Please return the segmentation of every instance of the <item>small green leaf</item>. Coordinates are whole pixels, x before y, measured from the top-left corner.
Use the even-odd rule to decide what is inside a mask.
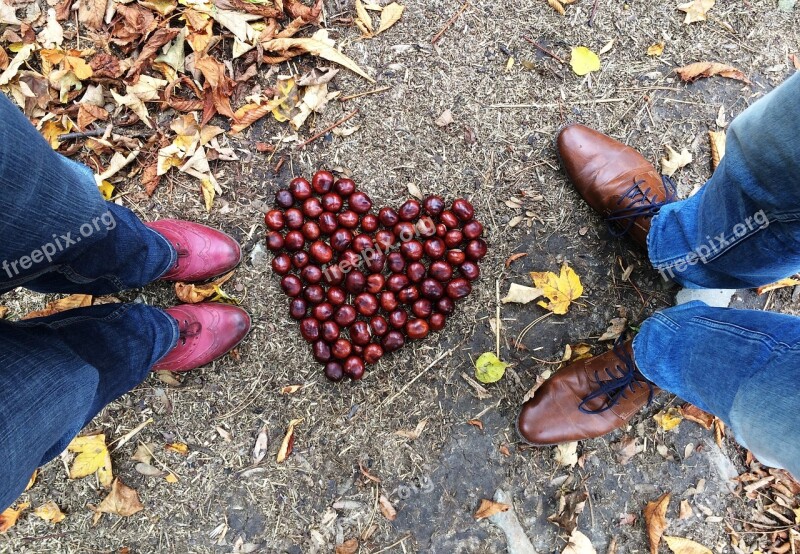
[[[505,370],[510,364],[503,362],[493,352],[487,352],[480,355],[475,364],[476,368],[476,378],[483,383],[492,383],[498,381],[503,377]]]

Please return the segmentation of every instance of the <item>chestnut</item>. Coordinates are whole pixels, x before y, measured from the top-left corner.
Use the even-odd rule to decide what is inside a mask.
[[[368,195],[361,191],[356,191],[349,196],[348,201],[348,205],[350,209],[358,214],[365,214],[372,208],[372,202]]]
[[[475,263],[470,261],[466,261],[459,267],[460,271],[464,278],[470,281],[476,281],[480,276],[480,271],[479,266]]]
[[[266,242],[268,249],[274,252],[278,251],[283,248],[284,244],[284,237],[279,232],[275,231],[271,231],[266,234]]]
[[[338,338],[331,346],[331,353],[334,358],[341,359],[345,359],[351,354],[352,348],[350,341],[342,338]]]
[[[332,343],[338,339],[340,335],[340,329],[338,325],[333,321],[328,320],[323,322],[321,326],[321,335],[322,339],[329,343]]]
[[[363,321],[357,321],[349,327],[349,334],[353,344],[363,346],[369,344],[371,337],[367,323]]]
[[[370,320],[369,325],[373,333],[378,336],[382,336],[389,330],[388,323],[384,317],[379,315],[375,315]]]
[[[282,278],[281,282],[281,286],[285,293],[290,297],[296,297],[301,293],[302,289],[302,282],[297,276],[293,275],[287,275]]]
[[[312,243],[309,248],[309,255],[318,263],[325,264],[331,261],[333,257],[333,252],[330,246],[324,242],[317,240]]]
[[[419,241],[415,240],[410,240],[403,243],[402,242],[400,250],[403,255],[407,260],[416,261],[420,260],[424,253],[423,246]]]
[[[416,283],[420,281],[425,277],[426,273],[426,268],[422,263],[418,262],[413,262],[408,265],[406,272],[407,276],[412,283]]]
[[[429,325],[424,319],[410,319],[405,326],[405,332],[407,336],[413,340],[417,340],[425,338],[429,332]]]
[[[441,214],[444,209],[444,201],[440,196],[432,195],[425,198],[423,202],[423,207],[428,215],[435,216]]]
[[[377,230],[379,223],[377,216],[373,214],[367,214],[362,217],[361,222],[361,226],[362,230],[366,232],[371,233]]]
[[[330,245],[336,252],[344,252],[349,246],[353,239],[352,233],[347,229],[338,228],[333,232],[330,238]]]
[[[282,208],[286,209],[292,207],[294,202],[294,198],[291,192],[287,190],[283,189],[277,191],[275,195],[275,203]]]
[[[285,223],[284,216],[283,212],[276,209],[268,211],[265,215],[265,223],[268,228],[274,231],[279,231],[283,229]]]
[[[420,203],[414,199],[410,199],[401,205],[398,211],[398,215],[401,221],[410,221],[416,219],[419,215],[421,210]]]
[[[353,345],[352,348],[353,353],[355,356],[359,356],[363,353],[364,349],[364,347],[360,345]]]
[[[399,329],[403,327],[408,320],[408,316],[407,312],[401,309],[397,309],[389,314],[388,322],[393,328]]]
[[[344,373],[351,377],[354,380],[360,380],[363,376],[365,372],[364,361],[360,358],[356,356],[351,356],[345,360],[343,367]]]
[[[375,238],[376,243],[382,250],[387,251],[394,244],[395,240],[395,236],[391,231],[387,230],[381,230],[376,233]]]
[[[353,229],[357,227],[359,222],[358,214],[351,210],[347,210],[338,214],[337,219],[339,225],[346,228]]]
[[[341,266],[343,271],[348,272],[352,269],[358,267],[362,260],[358,254],[352,250],[346,250],[340,254],[339,259],[339,263]]]
[[[446,210],[440,214],[440,220],[442,224],[444,224],[447,229],[453,229],[458,227],[460,223],[458,218],[452,211]]]
[[[451,315],[455,309],[455,305],[453,300],[448,297],[444,297],[439,300],[436,305],[436,309],[443,314],[447,315]]]
[[[322,302],[326,297],[324,289],[318,285],[312,285],[305,288],[303,292],[303,296],[309,303],[314,304],[318,304]]]
[[[334,213],[338,212],[342,209],[343,205],[343,201],[341,197],[337,194],[331,192],[324,195],[321,200],[321,204],[323,208],[326,212],[330,212]]]
[[[379,210],[378,217],[381,223],[386,227],[392,227],[397,224],[400,220],[399,216],[395,210],[389,207],[384,207]]]
[[[341,284],[344,280],[344,273],[338,265],[334,264],[330,264],[323,268],[323,275],[325,282],[330,285],[337,285]]]
[[[309,342],[313,342],[319,339],[320,335],[320,326],[318,321],[313,318],[305,318],[300,323],[300,332],[304,339]]]
[[[284,275],[290,271],[291,267],[291,259],[288,254],[282,254],[277,256],[272,260],[271,265],[274,272],[279,275]]]
[[[404,274],[393,273],[386,282],[386,287],[389,291],[394,292],[398,292],[409,285],[409,281],[408,277]]]
[[[403,336],[400,332],[396,331],[390,331],[382,338],[381,343],[385,352],[393,352],[397,350],[403,346],[405,341]]]
[[[304,318],[306,314],[307,308],[307,304],[303,299],[299,298],[293,298],[290,303],[289,311],[290,315],[293,319],[300,320]]]
[[[482,239],[476,239],[470,241],[467,245],[465,249],[466,255],[469,259],[473,261],[477,261],[481,259],[486,255],[488,248],[487,243]]]
[[[483,227],[481,223],[476,220],[472,220],[465,224],[462,229],[465,238],[469,240],[477,239],[482,235],[483,231]]]
[[[303,224],[304,220],[304,215],[302,211],[296,208],[287,209],[284,215],[285,222],[285,226],[292,230],[297,230],[301,228]]]
[[[341,288],[337,287],[332,287],[328,289],[326,296],[328,300],[332,305],[339,306],[343,304],[346,299],[346,295],[345,291]]]
[[[366,279],[365,291],[369,293],[375,295],[382,291],[385,284],[385,279],[383,275],[378,273],[370,274]]]
[[[319,199],[313,197],[307,199],[303,202],[302,209],[305,216],[311,218],[316,218],[324,212],[323,207]]]
[[[412,222],[402,221],[393,227],[393,231],[395,236],[403,243],[412,239],[416,236],[416,228]]]
[[[305,241],[304,237],[300,231],[289,231],[284,238],[284,246],[287,250],[292,251],[297,251],[303,248]]]
[[[332,213],[326,211],[321,214],[318,219],[319,228],[322,233],[326,235],[329,235],[338,229],[338,222],[336,216]]]
[[[411,308],[412,312],[416,317],[424,319],[428,318],[432,313],[432,309],[433,309],[431,301],[423,298],[418,300],[413,303]]]
[[[474,214],[474,209],[472,205],[466,200],[462,198],[454,200],[452,205],[451,210],[460,220],[464,221],[468,221],[472,219]]]
[[[432,260],[436,260],[442,258],[444,255],[446,248],[444,241],[438,237],[434,237],[427,240],[423,245],[424,253]]]
[[[312,187],[315,192],[321,195],[331,191],[334,181],[334,177],[331,172],[324,170],[320,170],[315,173],[312,178]]]
[[[300,276],[307,284],[314,285],[318,284],[322,279],[323,275],[322,271],[318,266],[314,265],[307,265],[300,271]]]
[[[379,301],[382,310],[383,309],[386,312],[390,312],[394,310],[398,307],[399,303],[394,293],[389,291],[380,292]]]
[[[361,293],[356,296],[353,302],[358,313],[367,317],[374,315],[378,309],[378,301],[374,295],[367,293]]]
[[[449,230],[444,239],[445,245],[449,248],[454,248],[460,245],[463,241],[463,235],[462,231],[458,230]]]
[[[319,226],[316,222],[312,221],[306,221],[301,228],[301,232],[306,240],[311,241],[317,240],[321,236],[321,231]]]
[[[366,265],[369,270],[375,273],[382,272],[386,261],[386,256],[382,252],[378,251],[372,251],[370,255],[370,251],[365,251],[365,255],[367,255],[367,261]]]
[[[463,298],[469,295],[471,291],[471,284],[465,279],[461,278],[457,278],[447,284],[446,289],[447,294],[451,299],[456,300]]]
[[[401,303],[406,304],[410,304],[414,302],[419,299],[420,295],[419,290],[416,286],[410,286],[403,289],[397,293],[397,298]]]
[[[358,294],[363,290],[366,283],[366,278],[361,271],[356,270],[349,273],[345,278],[344,288],[351,294]]]
[[[453,270],[450,264],[441,260],[437,260],[431,264],[428,270],[428,276],[441,282],[445,282],[451,279],[453,274]]]
[[[309,262],[309,256],[307,252],[303,251],[298,251],[293,254],[292,259],[293,266],[297,269],[301,269],[307,266]]]
[[[327,378],[332,381],[337,382],[341,381],[344,376],[343,368],[341,364],[337,362],[329,362],[325,364],[324,373]]]
[[[443,296],[445,291],[444,285],[440,282],[434,279],[429,278],[422,281],[419,287],[421,295],[425,298],[432,300],[437,300]]]
[[[333,307],[330,303],[322,302],[314,307],[312,310],[312,314],[314,318],[321,322],[324,321],[329,320],[333,314]]]
[[[441,313],[433,313],[429,318],[429,324],[431,331],[438,331],[442,330],[445,326],[446,322],[446,316]]]
[[[383,348],[379,345],[374,343],[366,346],[363,352],[363,357],[364,361],[368,364],[373,364],[377,363],[383,354]]]
[[[367,235],[362,233],[355,236],[352,243],[353,249],[358,253],[360,253],[367,249],[373,249],[373,240]]]
[[[350,179],[346,178],[341,178],[334,183],[334,191],[338,193],[341,197],[347,197],[351,195],[356,190],[356,186],[354,181]]]
[[[460,266],[466,259],[466,255],[463,250],[458,249],[454,249],[448,251],[445,256],[447,262],[455,266]]]
[[[448,229],[444,224],[440,223],[436,225],[436,236],[440,238],[444,238]]]
[[[331,353],[329,345],[324,341],[320,340],[313,343],[313,352],[314,358],[318,361],[323,363],[329,361],[331,357]]]
[[[289,192],[291,193],[295,200],[302,201],[308,198],[312,195],[312,188],[308,181],[302,177],[296,177],[290,181],[289,188]]]
[[[387,260],[388,268],[391,272],[396,273],[400,273],[404,272],[406,263],[401,253],[397,252],[392,252],[387,256]]]
[[[415,225],[416,230],[418,235],[425,237],[430,237],[435,236],[436,232],[436,225],[434,221],[428,216],[424,216],[417,221]]]
[[[336,311],[334,315],[333,320],[341,327],[346,327],[352,324],[356,319],[357,313],[354,307],[350,305],[341,305]]]

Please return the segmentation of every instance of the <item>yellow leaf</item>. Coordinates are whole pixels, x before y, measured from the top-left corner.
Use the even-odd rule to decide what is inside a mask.
[[[762,286],[757,289],[758,295],[768,292],[782,288],[795,286],[800,285],[800,280],[793,278],[785,278],[776,282]]]
[[[677,408],[669,408],[668,410],[657,413],[654,418],[659,425],[666,431],[670,431],[679,425],[683,418],[680,412]]]
[[[303,386],[304,385],[289,385],[281,388],[280,393],[284,395],[289,395],[294,393],[300,390]]]
[[[508,72],[513,68],[515,61],[514,57],[512,56],[508,58],[508,59],[505,66],[505,71]]]
[[[112,484],[112,474],[111,459],[105,443],[105,434],[99,434],[76,437],[68,446],[68,450],[77,454],[70,471],[69,478],[74,479],[82,478],[97,472],[99,481],[105,488]]]
[[[362,23],[368,32],[373,32],[373,27],[372,20],[370,16],[366,10],[361,0],[356,0],[355,6],[358,20]]]
[[[220,287],[225,283],[233,276],[234,272],[232,271],[210,283],[202,284],[176,282],[175,287],[176,294],[182,302],[194,304],[210,299],[214,300],[216,297],[231,300],[229,296],[222,291]]]
[[[22,512],[31,505],[27,502],[18,504],[17,510],[9,508],[0,513],[0,533],[4,533],[14,526]]]
[[[549,305],[543,302],[539,302],[540,306],[551,311],[555,314],[561,315],[566,314],[570,304],[574,300],[580,297],[583,292],[583,287],[577,274],[566,263],[561,267],[560,275],[556,276],[554,272],[531,272],[530,274],[537,288],[541,289],[544,296],[550,300]]]
[[[60,523],[65,517],[58,506],[53,501],[49,501],[34,510],[33,514],[38,517],[51,523]]]
[[[688,539],[680,537],[668,536],[664,536],[663,539],[667,544],[667,545],[674,554],[712,554],[712,551],[704,546],[698,543]]]
[[[793,511],[795,515],[795,522],[799,524],[800,524],[800,508],[794,508]]]
[[[547,0],[548,5],[551,7],[561,15],[565,15],[565,10],[563,6],[559,0]]]
[[[684,21],[685,24],[689,24],[695,22],[707,20],[707,12],[715,5],[715,0],[694,0],[677,6],[677,9],[686,13]]]
[[[103,180],[101,184],[98,187],[105,200],[109,200],[112,198],[114,187],[109,181]]]
[[[165,445],[165,449],[172,451],[185,456],[188,454],[188,447],[185,443],[175,442],[177,443],[172,443]]]
[[[726,134],[724,130],[722,131],[708,131],[710,141],[712,164],[712,170],[715,170],[724,156],[726,148]]]
[[[373,83],[376,81],[360,68],[354,61],[337,50],[332,46],[314,38],[307,37],[303,38],[278,38],[263,42],[262,46],[265,51],[280,52],[284,52],[288,50],[299,50],[338,64],[354,72]]]
[[[38,467],[33,473],[25,489],[25,491],[29,490],[34,484],[38,475]]]
[[[664,175],[671,176],[679,169],[691,163],[693,158],[690,152],[685,148],[679,153],[673,149],[670,145],[665,145],[668,156],[661,159],[661,170]]]
[[[526,304],[542,296],[543,292],[541,289],[537,288],[520,285],[515,283],[511,283],[507,295],[501,299],[502,303],[515,303]]]
[[[650,56],[655,56],[657,57],[662,55],[664,50],[665,44],[664,42],[659,42],[649,46],[646,53]]]
[[[80,57],[67,55],[64,59],[64,68],[72,71],[79,80],[84,80],[90,78],[93,74],[92,68],[82,59]]]
[[[173,484],[178,482],[178,478],[175,474],[170,472],[165,476],[165,480],[169,483]]]
[[[583,76],[591,72],[600,70],[601,66],[599,57],[592,51],[585,47],[581,46],[572,48],[570,64],[574,72],[578,75]]]
[[[201,190],[203,195],[205,206],[207,211],[210,212],[212,207],[215,196],[215,190],[212,181],[209,179],[205,178],[201,180]]]
[[[501,503],[486,499],[481,499],[481,503],[474,515],[474,519],[478,520],[490,517],[495,514],[508,511],[510,509],[510,505],[503,503]]]
[[[572,347],[571,358],[570,356],[569,361],[576,361],[584,359],[591,358],[592,354],[590,345],[584,343],[580,343]]]
[[[294,419],[290,421],[288,428],[277,455],[276,463],[283,463],[293,450],[294,442],[294,430],[295,426],[301,423],[304,419],[300,418],[298,419]]]
[[[479,356],[475,363],[476,371],[476,378],[483,383],[492,383],[498,381],[503,377],[505,370],[510,364],[503,362],[492,352],[485,352]]]
[[[64,118],[64,121],[52,119],[45,122],[44,123],[41,128],[41,133],[53,149],[57,150],[61,143],[58,139],[59,135],[70,132],[72,126],[72,122],[68,118]]]
[[[377,35],[393,26],[400,18],[404,10],[404,6],[400,5],[393,1],[392,3],[384,7],[381,13],[381,18],[379,27],[375,34]]]

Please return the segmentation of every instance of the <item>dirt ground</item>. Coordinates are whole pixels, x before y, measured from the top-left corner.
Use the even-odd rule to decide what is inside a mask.
[[[232,141],[243,161],[219,163],[214,170],[225,192],[207,215],[194,183],[174,178],[149,199],[133,184],[122,201],[147,219],[183,217],[220,227],[243,242],[247,259],[226,288],[253,314],[254,330],[235,355],[182,377],[180,386],[167,385],[154,376],[105,410],[88,427],[116,439],[151,417],[154,422],[112,455],[115,474],[138,492],[146,509],[129,518],[106,516],[95,526],[87,504],[97,504],[106,494],[91,479],[69,480],[60,459],[42,468],[35,486],[23,496],[35,505],[53,499],[68,516],[57,526],[26,516],[0,540],[0,552],[95,552],[300,553],[329,552],[346,539],[359,538],[361,553],[503,553],[507,545],[497,528],[472,516],[481,498],[491,498],[498,487],[508,491],[527,534],[540,552],[560,552],[566,543],[564,530],[549,521],[562,495],[585,491],[589,498],[576,524],[599,551],[642,552],[648,549],[641,513],[644,503],[672,490],[669,534],[692,538],[718,552],[731,552],[729,530],[741,530],[747,500],[729,491],[729,478],[744,471],[744,451],[728,436],[718,448],[712,432],[686,420],[669,433],[660,429],[651,415],[683,401],[663,393],[625,429],[579,445],[580,464],[571,469],[557,465],[552,448],[532,449],[518,442],[513,425],[520,403],[540,373],[557,367],[568,344],[589,343],[596,354],[608,347],[597,339],[621,312],[637,327],[654,310],[672,304],[675,287],[662,281],[632,244],[611,238],[605,226],[581,202],[559,169],[552,142],[555,131],[568,120],[586,123],[636,147],[652,162],[662,157],[665,144],[690,149],[695,161],[676,175],[683,196],[711,173],[707,130],[713,129],[722,105],[728,121],[793,73],[789,53],[800,53],[797,13],[778,12],[773,1],[718,2],[709,21],[688,26],[673,2],[599,1],[591,27],[592,0],[578,0],[562,18],[542,0],[473,1],[434,47],[430,40],[461,4],[442,0],[409,3],[400,23],[380,37],[365,42],[341,16],[353,15],[349,0],[327,5],[331,33],[352,57],[389,90],[331,106],[315,126],[322,128],[357,106],[359,130],[345,138],[329,134],[299,153],[288,147],[273,156],[256,152],[255,141],[276,142],[286,129],[271,118],[253,126],[243,137]],[[347,171],[378,205],[400,205],[411,182],[425,193],[470,197],[488,232],[489,254],[482,263],[482,279],[444,331],[387,357],[359,383],[329,384],[297,329],[263,247],[263,213],[292,176],[334,167]],[[488,396],[478,394],[461,375],[473,373],[473,360],[496,343],[489,322],[496,310],[496,281],[504,294],[511,282],[529,284],[528,271],[555,271],[566,260],[582,278],[586,293],[565,316],[549,316],[521,332],[547,312],[535,305],[502,307],[501,358],[514,364],[501,382],[487,386]],[[602,70],[585,79],[525,41],[527,36],[568,60],[571,46],[586,45],[596,52],[613,39],[615,44],[602,57]],[[753,83],[717,78],[685,85],[671,71],[693,61],[720,61],[739,67]],[[156,456],[179,476],[177,484],[136,473],[131,456],[138,440],[157,444]],[[791,289],[761,296],[741,291],[736,304],[795,312]],[[119,296],[167,307],[176,301],[171,287],[156,285]],[[45,298],[17,290],[2,299],[16,317],[44,304]],[[300,417],[293,453],[283,465],[274,461],[289,420]],[[370,90],[374,86],[343,70],[332,83],[347,94]],[[644,449],[623,466],[617,459],[616,444],[630,436]],[[268,456],[253,468],[253,443],[264,425],[269,437]],[[384,494],[398,511],[396,521],[385,520],[377,506]],[[190,445],[187,457],[162,449],[173,440]],[[454,122],[443,129],[433,123],[445,108],[452,110]],[[740,549],[748,554],[762,535],[743,534]],[[694,515],[678,521],[678,500],[688,500]],[[660,40],[666,44],[662,57],[646,56],[647,47]],[[418,439],[405,438],[395,432],[412,429],[427,421]],[[281,395],[281,386],[304,384],[297,394]],[[503,261],[516,251],[528,254],[506,268]],[[282,155],[287,160],[277,175],[272,170]],[[518,214],[526,220],[512,228],[507,223]],[[507,206],[511,197],[522,200],[522,209]],[[633,264],[630,280],[622,281],[623,271]],[[297,70],[310,67],[313,60],[301,60]],[[466,423],[479,418],[484,429]]]

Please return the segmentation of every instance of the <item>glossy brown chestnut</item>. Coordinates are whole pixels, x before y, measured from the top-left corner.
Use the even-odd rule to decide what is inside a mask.
[[[401,303],[406,304],[411,304],[420,298],[420,294],[419,289],[415,286],[410,286],[403,289],[397,293],[397,298]]]
[[[399,238],[400,242],[404,243],[414,238],[416,234],[416,228],[413,223],[406,221],[402,221],[395,225],[393,229],[394,235]]]
[[[449,248],[455,248],[460,245],[463,241],[463,235],[462,231],[458,230],[449,230],[444,239],[445,245]]]
[[[320,340],[313,343],[313,352],[314,358],[318,361],[323,363],[328,362],[331,358],[331,353],[329,345],[324,341]]]
[[[349,196],[348,201],[348,205],[351,210],[359,214],[365,214],[372,208],[372,202],[369,196],[365,193],[361,191],[356,191]]]
[[[377,344],[373,343],[368,345],[364,348],[363,354],[363,358],[366,364],[374,364],[379,361],[383,354],[383,348]]]
[[[333,174],[325,170],[320,170],[315,173],[312,178],[312,188],[316,193],[321,195],[330,192],[334,182],[334,178]]]
[[[338,214],[337,219],[340,226],[350,229],[354,229],[358,226],[359,222],[358,214],[351,210],[347,210]]]
[[[473,261],[478,261],[484,257],[487,253],[488,247],[487,243],[482,239],[475,239],[470,241],[467,245],[465,249],[466,256]]]
[[[331,192],[324,195],[321,200],[321,204],[325,211],[335,213],[339,212],[343,206],[343,201],[341,197],[336,193]]]
[[[282,278],[281,282],[281,286],[287,296],[291,297],[295,297],[299,295],[302,291],[302,283],[298,276],[292,275],[287,275]]]
[[[308,198],[312,195],[312,189],[310,183],[302,177],[296,177],[289,183],[289,192],[291,193],[295,200],[302,201]]]
[[[325,264],[331,261],[333,257],[333,252],[330,246],[324,242],[318,240],[312,243],[309,248],[309,253],[313,260],[321,264]]]
[[[430,265],[428,272],[428,276],[440,282],[444,282],[448,281],[452,278],[453,272],[452,266],[446,262],[441,260],[437,260]]]
[[[364,361],[360,357],[352,356],[345,360],[343,367],[344,373],[354,380],[359,380],[364,377],[365,370]]]
[[[390,331],[382,338],[381,343],[385,352],[393,352],[399,349],[403,346],[405,341],[403,335],[398,331]]]
[[[426,268],[422,263],[418,262],[413,262],[408,265],[406,270],[406,274],[409,279],[412,283],[417,283],[424,279],[426,275]]]
[[[440,238],[444,238],[448,229],[444,224],[440,223],[438,223],[436,229],[436,236]]]
[[[266,235],[266,242],[268,249],[274,252],[279,251],[284,245],[284,237],[279,232],[275,231],[269,231]]]
[[[346,250],[340,254],[339,259],[339,263],[341,266],[343,271],[349,272],[354,268],[359,266],[362,260],[360,256],[352,250]]]
[[[448,229],[452,229],[456,228],[461,224],[458,218],[452,211],[446,210],[440,214],[440,219],[441,223],[445,225]]]
[[[275,200],[276,204],[282,208],[286,209],[292,207],[294,202],[294,198],[291,192],[287,190],[283,189],[276,192],[275,196]]]
[[[331,346],[331,353],[334,358],[341,359],[345,359],[350,355],[352,351],[352,347],[351,342],[347,340],[342,338],[338,338]]]
[[[313,342],[319,339],[320,335],[320,326],[318,321],[313,318],[305,318],[300,323],[300,332],[304,339],[309,342]]]
[[[386,257],[383,252],[377,251],[371,251],[367,250],[364,254],[367,258],[366,267],[371,271],[377,273],[383,271],[386,261]]]
[[[332,213],[326,211],[321,214],[318,219],[318,222],[320,230],[323,234],[328,235],[334,232],[338,227],[338,222],[336,216]]]
[[[286,210],[284,215],[285,223],[286,227],[292,230],[297,230],[301,228],[304,222],[304,215],[302,211],[296,208],[290,208]]]
[[[345,302],[346,298],[346,293],[342,288],[338,287],[330,287],[327,292],[327,298],[330,303],[335,306],[340,306]]]
[[[369,325],[373,333],[378,336],[383,336],[389,330],[388,323],[384,317],[379,315],[376,315],[370,319]]]
[[[293,298],[290,303],[289,311],[290,315],[293,319],[300,320],[304,318],[306,314],[307,308],[307,303],[303,299],[299,298]]]
[[[470,281],[476,281],[480,276],[480,271],[479,267],[476,263],[469,261],[465,261],[460,267],[459,269],[464,278]]]
[[[291,257],[287,254],[281,254],[273,258],[271,265],[274,272],[279,275],[284,275],[290,271],[291,267]]]
[[[464,298],[470,294],[471,290],[471,284],[465,279],[461,278],[457,278],[447,284],[446,289],[447,294],[451,299],[456,300]]]
[[[338,193],[341,197],[347,197],[351,195],[356,190],[356,186],[354,181],[350,179],[346,178],[341,178],[334,183],[334,191]]]
[[[435,222],[429,216],[424,216],[419,219],[415,225],[418,235],[427,238],[435,236],[436,232],[436,226]]]
[[[446,315],[450,315],[454,312],[455,308],[455,304],[453,300],[448,297],[444,297],[439,300],[436,304],[437,311],[442,313]]]
[[[340,329],[338,325],[333,321],[328,320],[322,323],[321,328],[321,335],[322,339],[329,343],[332,343],[338,339],[340,335]]]
[[[336,252],[343,252],[349,247],[352,242],[353,238],[352,232],[348,229],[338,228],[330,235],[330,245]]]
[[[265,215],[265,223],[268,228],[274,231],[278,231],[282,230],[285,224],[284,215],[282,211],[275,209],[268,211]]]
[[[408,315],[406,311],[401,309],[397,309],[389,314],[388,321],[390,325],[396,329],[400,329],[404,326],[408,319]]]
[[[311,218],[316,218],[324,212],[322,205],[318,198],[312,197],[305,200],[302,206],[302,210],[305,216]]]
[[[376,243],[383,251],[387,251],[391,245],[393,245],[395,241],[395,236],[391,231],[387,230],[381,230],[376,233],[375,238]]]
[[[399,216],[395,210],[389,207],[384,207],[379,210],[378,217],[381,223],[386,227],[392,227],[397,224],[400,220]]]
[[[363,321],[356,321],[349,327],[348,331],[353,344],[363,346],[369,344],[371,337],[368,324]]]
[[[432,195],[425,198],[423,202],[423,206],[426,212],[430,215],[435,216],[441,214],[444,209],[444,201],[440,196]]]
[[[460,266],[466,259],[466,255],[463,250],[458,249],[454,249],[448,251],[445,256],[447,262],[454,266]]]
[[[405,334],[413,340],[417,340],[425,338],[429,332],[429,325],[425,320],[416,318],[408,321],[405,326]]]
[[[319,226],[316,222],[312,221],[306,221],[301,228],[301,232],[306,240],[311,241],[317,240],[321,236],[321,231]]]
[[[451,210],[461,221],[468,221],[472,219],[474,214],[474,209],[470,202],[462,198],[459,198],[454,201],[452,205]]]
[[[406,263],[403,255],[399,252],[391,252],[387,257],[387,265],[389,270],[393,273],[401,273],[405,271],[405,267]]]
[[[367,214],[362,217],[361,222],[361,229],[365,232],[371,233],[377,230],[379,223],[377,216],[373,214]]]
[[[329,362],[325,364],[324,373],[327,378],[332,381],[337,382],[341,381],[344,376],[343,365],[337,362]]]
[[[370,274],[366,279],[365,291],[369,293],[375,295],[382,291],[385,285],[385,279],[383,275],[375,273],[377,274]]]
[[[346,274],[344,285],[345,290],[352,294],[357,294],[363,291],[366,283],[366,276],[360,271],[356,270]]]
[[[429,321],[431,331],[440,331],[445,327],[446,323],[446,316],[441,313],[435,313],[430,316]]]
[[[410,282],[408,278],[405,274],[400,274],[394,273],[386,280],[386,287],[389,291],[394,292],[398,292],[409,285]]]
[[[300,278],[306,283],[311,285],[315,285],[319,283],[322,279],[323,275],[322,270],[318,266],[314,265],[308,265],[301,269]]]
[[[445,244],[443,240],[437,237],[428,239],[424,242],[423,247],[425,255],[432,260],[437,260],[443,257],[446,250]]]
[[[346,327],[351,325],[356,320],[357,314],[355,308],[351,305],[346,304],[339,307],[335,312],[333,320],[341,327]]]
[[[385,291],[380,293],[379,298],[379,302],[382,310],[386,312],[390,312],[398,308],[399,303],[394,293],[389,291]]]
[[[431,301],[423,298],[418,300],[413,303],[411,308],[412,312],[416,317],[420,318],[425,319],[431,316],[433,307]]]
[[[437,280],[428,278],[422,281],[419,287],[421,295],[425,298],[432,300],[437,300],[443,296],[445,292],[445,289],[443,284]]]
[[[401,205],[398,211],[398,215],[401,221],[410,221],[415,219],[419,216],[421,209],[420,203],[414,199],[409,199]]]
[[[323,278],[326,284],[333,285],[340,285],[344,280],[344,274],[340,267],[336,264],[329,264],[323,268]]]
[[[469,240],[477,239],[482,235],[483,231],[483,227],[481,223],[476,220],[472,220],[465,224],[462,229],[465,238]]]
[[[307,266],[310,260],[310,258],[307,252],[301,250],[296,252],[292,256],[292,262],[293,266],[297,269],[301,269]]]
[[[409,240],[409,241],[402,243],[400,250],[403,255],[407,260],[412,261],[417,261],[421,259],[424,254],[424,250],[422,245],[419,241],[415,240]]]
[[[358,313],[366,317],[370,317],[376,313],[378,309],[378,303],[377,299],[374,295],[367,293],[361,293],[356,296],[353,302]]]
[[[318,304],[323,301],[326,297],[324,289],[318,285],[312,285],[306,287],[303,292],[303,296],[309,303],[314,304]]]
[[[360,253],[367,249],[372,249],[374,245],[372,238],[368,235],[362,233],[355,236],[352,243],[352,248],[358,253]]]
[[[323,302],[313,307],[312,314],[314,318],[321,322],[328,320],[332,317],[334,309],[330,303],[326,302]]]

